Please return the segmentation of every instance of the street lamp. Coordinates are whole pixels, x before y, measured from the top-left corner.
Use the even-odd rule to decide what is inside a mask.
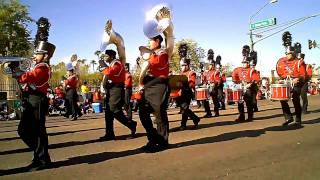
[[[279,1],[277,0],[271,0],[269,1],[256,12],[252,15],[250,17],[249,24],[249,28],[250,26],[250,25],[252,22],[253,18],[259,14],[266,6],[270,4],[276,3]],[[250,42],[251,50],[253,51],[254,42],[253,41],[253,30],[250,28]]]

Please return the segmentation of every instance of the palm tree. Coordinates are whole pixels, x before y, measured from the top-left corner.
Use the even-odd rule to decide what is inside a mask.
[[[97,64],[95,60],[91,60],[90,64],[92,64],[93,69],[93,73],[95,71],[94,66]]]
[[[94,55],[95,54],[98,58],[99,60],[99,54],[100,56],[101,52],[102,51],[99,50],[95,51]]]
[[[87,60],[88,59],[82,59],[77,61],[81,62],[79,63],[85,64]]]

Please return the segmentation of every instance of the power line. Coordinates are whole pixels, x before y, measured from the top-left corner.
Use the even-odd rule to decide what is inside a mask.
[[[297,24],[306,20],[307,19],[318,16],[320,15],[320,13],[319,13],[317,14],[316,14],[309,16],[301,18],[294,20],[291,21],[295,23],[293,23],[290,25],[275,32],[253,43],[256,44],[258,42],[259,42],[276,34],[289,28]],[[274,28],[272,29],[276,29],[278,28]],[[283,24],[281,27],[284,26]]]

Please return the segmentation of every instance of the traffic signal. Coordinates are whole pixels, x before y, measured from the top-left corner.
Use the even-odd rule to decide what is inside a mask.
[[[318,46],[315,40],[313,42],[313,48],[319,47]]]
[[[292,37],[290,32],[289,31],[285,31],[287,32],[284,32],[282,36],[283,46],[287,46],[285,47],[290,46],[291,46],[292,42]]]
[[[308,40],[308,45],[309,49],[312,49],[312,40]]]
[[[294,45],[296,55],[297,53],[301,53],[301,44],[298,42],[297,41]]]

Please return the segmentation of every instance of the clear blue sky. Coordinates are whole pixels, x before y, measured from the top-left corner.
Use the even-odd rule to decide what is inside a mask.
[[[59,0],[50,1],[29,0],[22,0],[22,3],[28,5],[30,14],[33,19],[37,19],[42,16],[49,18],[52,25],[51,27],[49,40],[57,46],[56,52],[52,60],[53,65],[63,60],[68,61],[72,53],[76,53],[81,58],[85,58],[89,60],[97,59],[94,55],[94,51],[99,49],[104,25],[107,19],[112,19],[115,31],[119,32],[124,39],[128,61],[133,63],[136,58],[139,55],[138,46],[146,44],[147,40],[143,33],[142,29],[145,16],[145,12],[156,4],[165,2],[172,7],[173,13],[174,32],[176,40],[180,40],[183,38],[191,38],[198,42],[200,46],[206,50],[212,48],[217,56],[218,53],[222,56],[222,63],[231,62],[236,66],[240,64],[241,54],[241,47],[249,42],[249,38],[247,34],[249,26],[249,17],[253,14],[268,1],[266,0],[171,0],[167,1],[149,0]],[[269,5],[253,20],[256,21],[272,17],[276,17],[279,24],[280,23],[305,16],[320,13],[320,0],[279,0],[278,3]],[[308,20],[288,29],[293,34],[293,43],[298,41],[303,45],[302,50],[306,55],[306,62],[311,64],[313,63],[320,64],[320,49],[316,49],[308,50],[307,39],[316,39],[320,42],[320,16]],[[284,49],[282,45],[281,33],[258,43],[255,48],[258,52],[258,69],[262,70],[263,74],[269,73],[272,67],[274,69],[277,60],[284,55]],[[29,27],[33,29],[32,37],[34,36],[36,25],[34,24]]]

